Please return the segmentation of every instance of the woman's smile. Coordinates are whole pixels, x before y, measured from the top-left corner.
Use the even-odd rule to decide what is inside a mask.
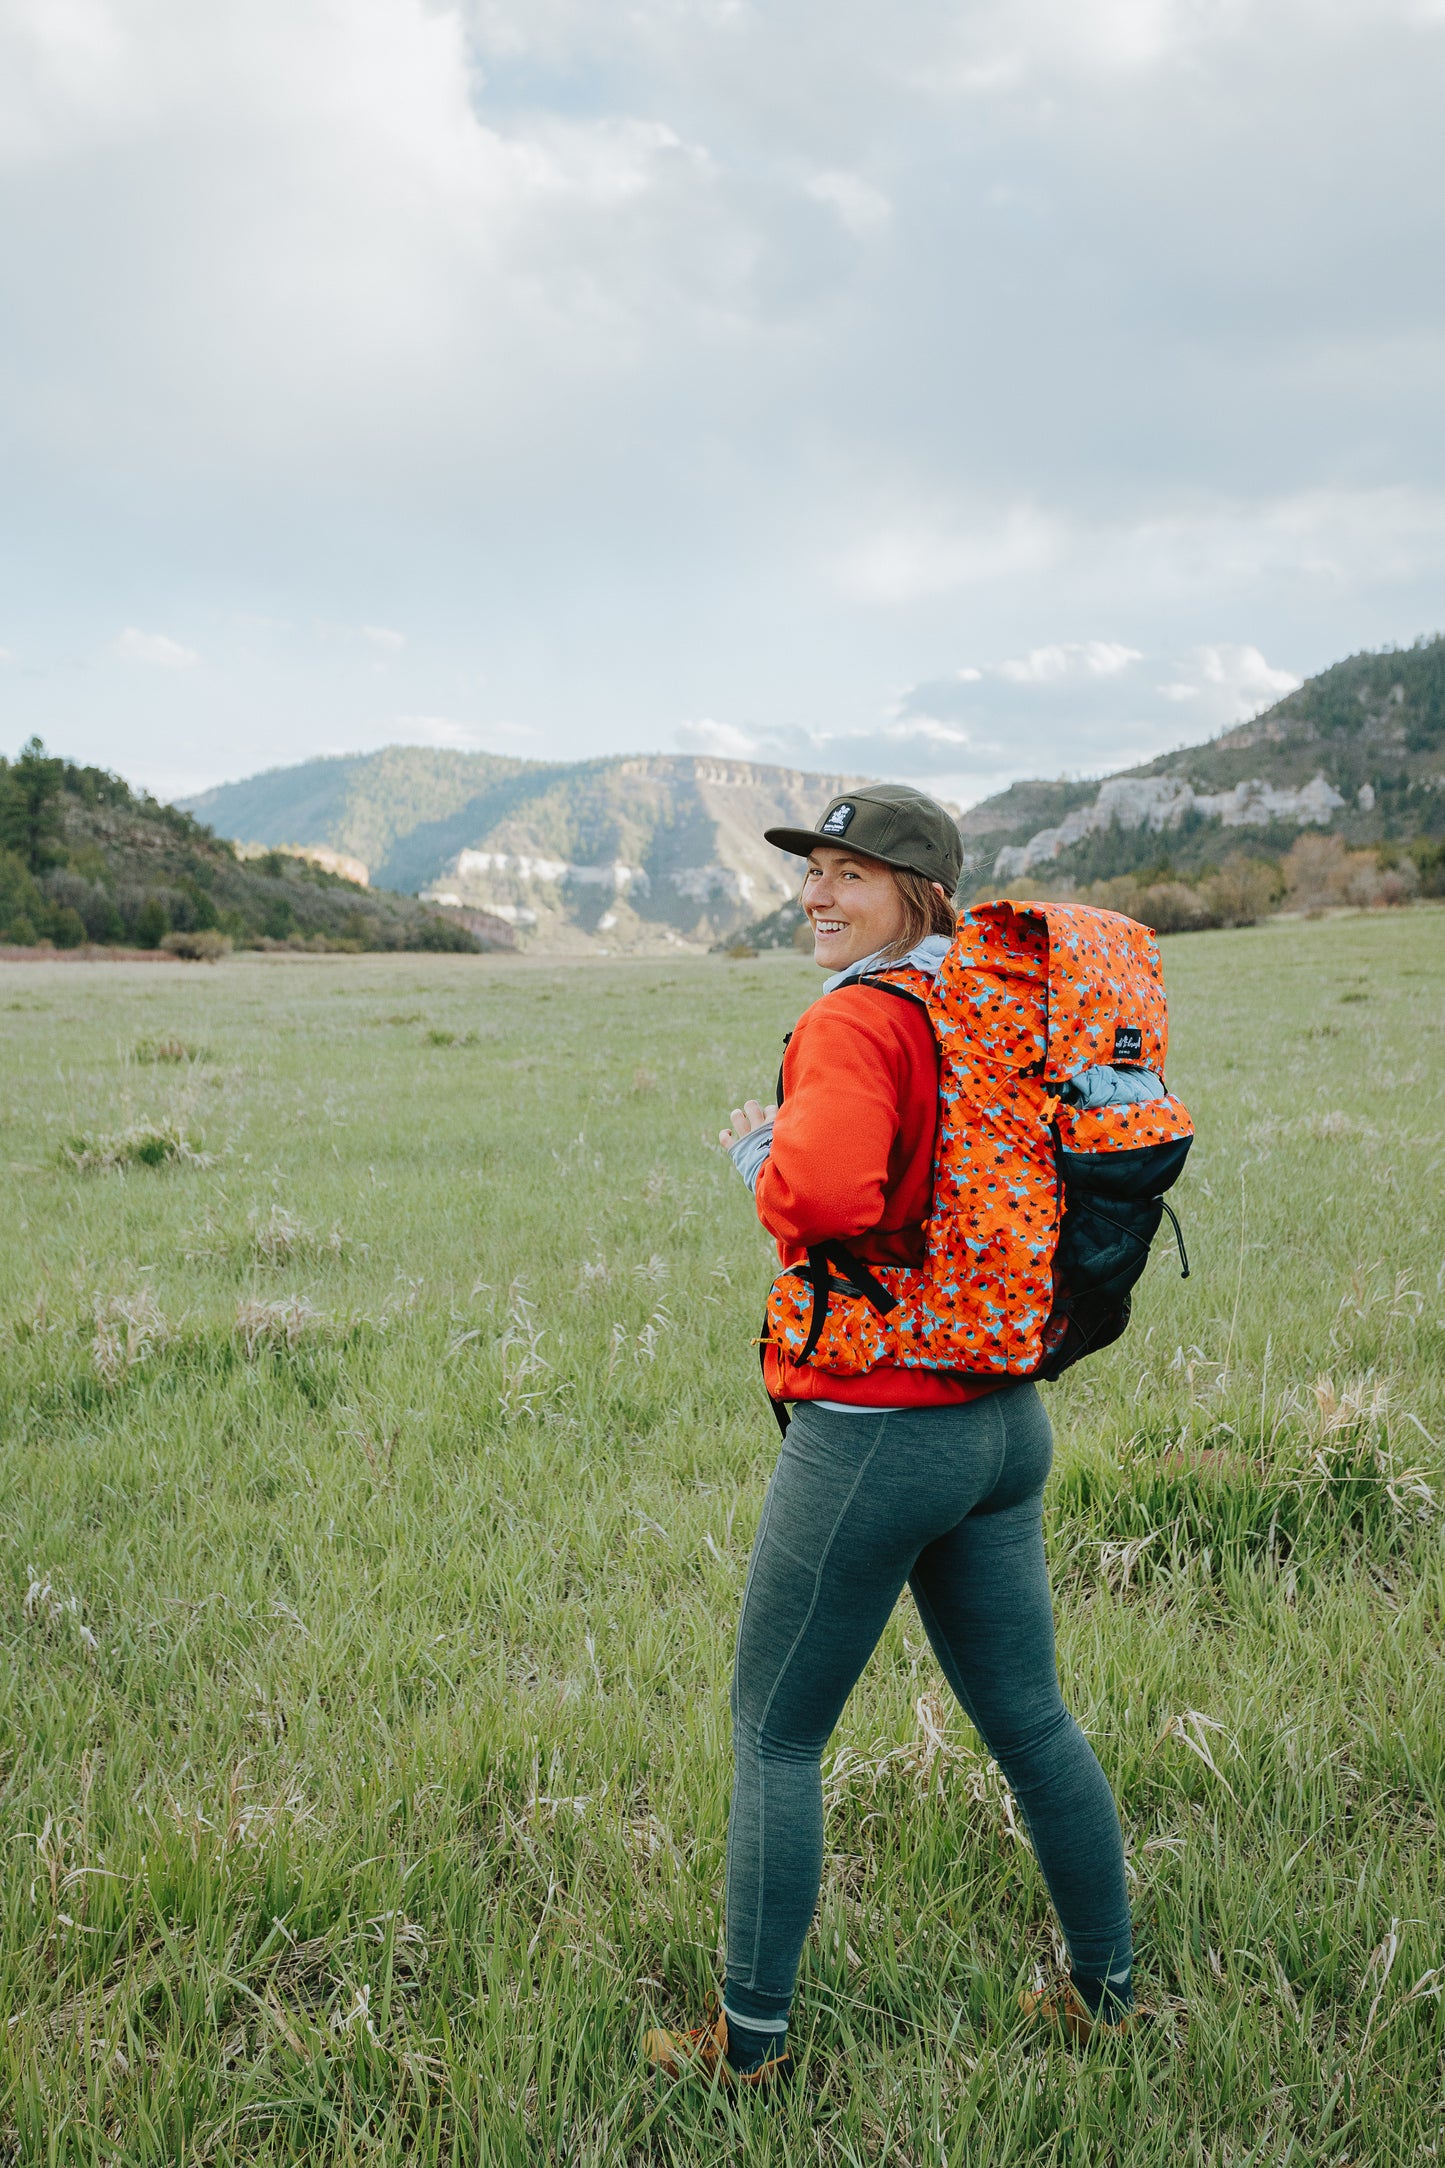
[[[892,870],[878,861],[822,845],[810,854],[802,895],[803,906],[814,936],[814,962],[833,973],[897,941],[904,925],[904,910]]]

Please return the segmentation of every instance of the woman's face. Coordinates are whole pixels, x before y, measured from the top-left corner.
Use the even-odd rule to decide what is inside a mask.
[[[891,869],[872,859],[855,856],[840,848],[820,846],[810,854],[801,900],[813,932],[815,964],[832,974],[898,940],[905,927],[905,911]]]

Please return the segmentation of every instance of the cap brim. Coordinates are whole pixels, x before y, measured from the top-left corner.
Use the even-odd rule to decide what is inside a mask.
[[[849,844],[847,837],[800,829],[770,828],[763,832],[766,841],[794,855],[806,858],[817,848],[822,847],[846,851],[860,858],[866,858],[903,870],[912,870],[903,861]]]

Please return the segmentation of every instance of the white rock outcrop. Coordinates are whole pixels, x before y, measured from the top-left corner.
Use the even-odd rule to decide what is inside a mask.
[[[1215,793],[1199,792],[1177,777],[1115,778],[1104,783],[1092,803],[1076,809],[1059,825],[1041,830],[1022,845],[1003,847],[995,859],[994,878],[1012,879],[1054,859],[1087,836],[1117,826],[1124,830],[1177,828],[1189,813],[1219,819],[1224,827],[1263,826],[1275,821],[1326,825],[1345,802],[1321,772],[1299,789],[1275,787],[1259,779],[1244,780],[1229,790]]]
[[[679,894],[695,902],[706,903],[721,899],[730,904],[744,906],[752,901],[756,884],[750,874],[734,867],[714,863],[696,867],[679,869],[666,874],[666,878]]]
[[[598,865],[572,863],[537,855],[465,848],[456,856],[449,871],[452,879],[463,884],[502,875],[514,882],[553,884],[567,883],[606,887],[619,894],[635,886],[645,894],[651,885],[646,870],[620,862]]]

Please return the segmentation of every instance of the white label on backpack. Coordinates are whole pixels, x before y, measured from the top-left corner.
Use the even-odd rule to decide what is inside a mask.
[[[1112,1059],[1116,1062],[1138,1061],[1142,1055],[1142,1028],[1136,1026],[1120,1025],[1116,1027]]]
[[[853,804],[845,802],[833,807],[821,825],[819,833],[826,835],[841,835],[845,833],[855,814],[856,809]]]

